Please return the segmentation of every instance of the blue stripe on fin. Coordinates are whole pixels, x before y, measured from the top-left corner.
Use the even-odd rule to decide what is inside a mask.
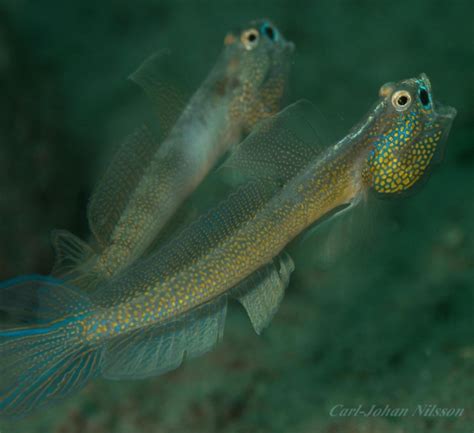
[[[0,418],[17,418],[22,417],[34,410],[47,405],[78,391],[85,386],[90,379],[96,376],[100,370],[101,354],[101,349],[90,345],[79,338],[80,333],[72,320],[63,320],[43,328],[6,331],[0,332]]]
[[[47,276],[37,275],[28,275],[10,279],[0,283],[0,311],[7,313],[7,321],[15,326],[26,323],[31,325],[36,324],[42,324],[60,319],[66,315],[86,311],[89,305],[88,298],[78,290],[64,282],[63,280]]]

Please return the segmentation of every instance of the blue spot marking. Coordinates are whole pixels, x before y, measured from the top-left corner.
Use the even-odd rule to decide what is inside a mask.
[[[431,106],[431,102],[429,94],[427,88],[421,84],[419,92],[419,97],[422,104],[425,108],[429,108]]]
[[[271,25],[268,22],[264,22],[260,28],[260,32],[262,35],[266,35],[269,39],[273,41],[277,41],[279,36],[278,31]]]

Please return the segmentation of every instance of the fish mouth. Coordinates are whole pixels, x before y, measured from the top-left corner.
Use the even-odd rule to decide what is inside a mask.
[[[283,46],[284,50],[290,53],[293,53],[295,49],[295,44],[293,42],[289,41],[285,41]]]
[[[287,60],[288,60],[293,56],[295,49],[295,45],[293,42],[285,40],[280,40],[278,46],[276,50],[274,50],[274,55],[277,57],[283,58]]]
[[[446,119],[452,120],[456,117],[457,113],[457,110],[453,107],[445,105],[443,105],[437,102],[436,105],[436,114],[440,117]]]
[[[291,65],[293,55],[295,50],[295,44],[292,42],[285,39],[281,36],[279,41],[273,46],[269,53],[270,58],[273,65],[279,68],[284,67],[285,69],[289,68],[290,63]]]

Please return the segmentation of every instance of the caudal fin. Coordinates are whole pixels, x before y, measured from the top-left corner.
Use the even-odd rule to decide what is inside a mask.
[[[81,323],[86,313],[84,309],[88,304],[88,300],[84,296],[57,280],[48,277],[32,276],[14,279],[0,285],[0,310],[7,313],[7,321],[15,327],[0,329],[0,418],[19,418],[34,410],[54,402],[78,391],[98,372],[102,351],[81,339]]]

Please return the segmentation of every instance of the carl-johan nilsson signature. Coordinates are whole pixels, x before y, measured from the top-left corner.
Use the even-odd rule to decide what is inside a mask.
[[[329,415],[333,417],[406,417],[410,416],[419,417],[461,417],[464,412],[464,408],[456,408],[440,407],[435,404],[419,404],[412,408],[402,407],[392,407],[388,405],[383,406],[377,405],[366,406],[360,405],[351,407],[340,404],[336,404],[329,410]]]

